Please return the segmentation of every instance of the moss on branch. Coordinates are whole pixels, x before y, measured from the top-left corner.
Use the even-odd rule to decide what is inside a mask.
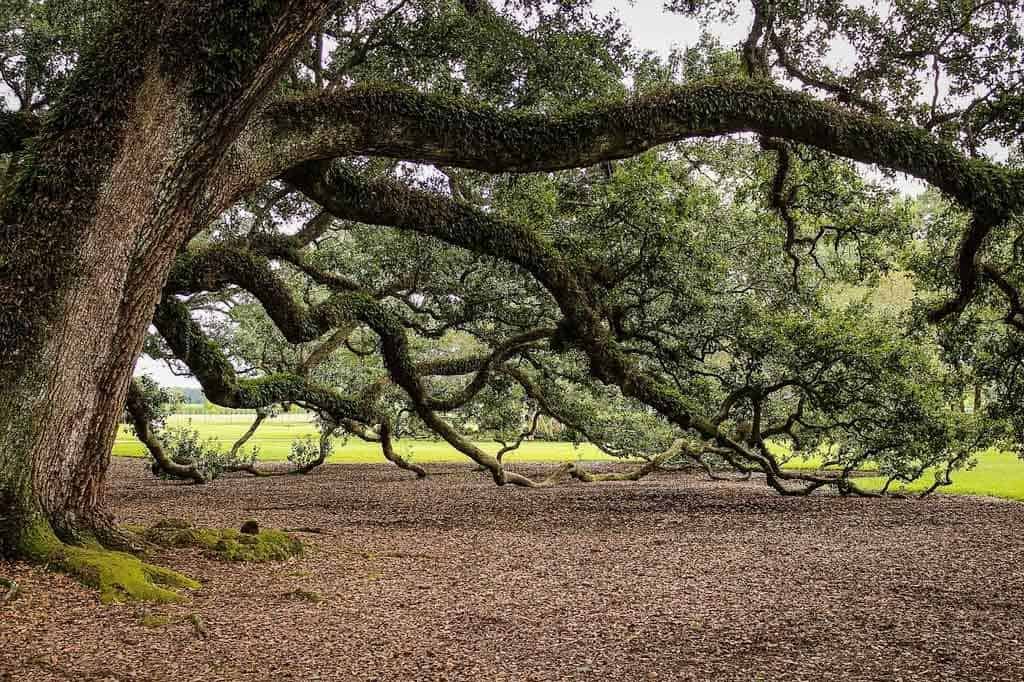
[[[562,115],[548,115],[500,111],[475,102],[425,94],[392,86],[371,85],[280,102],[268,107],[261,122],[287,151],[278,172],[309,159],[358,154],[369,154],[473,168],[493,172],[526,172],[588,166],[604,160],[629,157],[657,145],[680,140],[749,131],[814,146],[841,156],[905,172],[935,185],[969,209],[988,215],[1006,216],[1024,205],[1024,175],[981,160],[970,160],[923,129],[876,116],[866,116],[762,80],[710,81],[678,86],[654,94],[621,101],[588,103]]]

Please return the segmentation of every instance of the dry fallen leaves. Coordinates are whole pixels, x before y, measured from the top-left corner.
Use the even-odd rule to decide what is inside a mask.
[[[150,523],[167,516],[186,517],[200,525],[234,527],[252,517],[265,527],[294,528],[308,546],[303,559],[273,564],[237,565],[210,561],[197,552],[166,552],[154,560],[205,580],[188,605],[99,605],[96,595],[70,579],[23,563],[0,563],[0,574],[21,584],[20,598],[0,606],[0,680],[510,680],[823,680],[1019,680],[1023,667],[1024,505],[979,499],[943,497],[923,502],[778,497],[759,485],[711,483],[691,476],[656,474],[638,483],[571,484],[548,490],[497,488],[469,466],[434,467],[436,475],[420,482],[389,466],[331,465],[308,477],[222,480],[203,487],[154,481],[136,461],[115,460],[110,477],[110,504],[124,523]]]

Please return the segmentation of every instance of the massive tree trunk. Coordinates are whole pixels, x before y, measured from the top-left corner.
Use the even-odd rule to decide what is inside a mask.
[[[22,211],[15,206],[6,214],[3,246],[14,254],[3,279],[13,305],[22,308],[19,323],[3,341],[7,360],[0,392],[0,496],[4,501],[4,527],[0,539],[4,553],[35,554],[34,535],[47,525],[64,541],[80,541],[82,534],[106,535],[111,527],[100,503],[104,475],[132,370],[170,262],[186,232],[206,216],[194,203],[190,179],[169,177],[182,168],[170,136],[179,127],[168,87],[157,78],[149,75],[124,95],[130,102],[123,119],[107,129],[120,138],[110,159],[102,159],[104,149],[80,149],[78,163],[91,169],[77,179],[87,195],[67,197],[68,184],[25,179],[19,189],[32,192],[31,203]],[[59,153],[44,147],[26,162],[51,165]],[[54,147],[67,143],[57,135]],[[65,209],[74,201],[76,215]]]
[[[210,23],[199,3],[189,15],[170,2],[162,26],[149,8],[133,18],[131,7],[111,20],[109,32],[77,65],[68,89],[22,157],[3,203],[0,230],[0,554],[45,560],[64,544],[113,546],[120,540],[102,503],[103,480],[134,364],[172,261],[181,244],[213,218],[230,196],[223,183],[226,150],[292,52],[322,15],[325,2],[300,1],[275,4],[277,14],[244,12],[232,18],[247,27]],[[188,43],[189,31],[224,32],[206,39],[214,46],[221,39],[252,40],[253,44],[231,46],[246,54],[221,81],[210,83],[211,66],[186,60],[217,57]],[[160,46],[157,30],[175,44]]]

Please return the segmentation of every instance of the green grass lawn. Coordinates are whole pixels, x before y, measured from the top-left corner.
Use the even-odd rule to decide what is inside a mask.
[[[993,496],[1024,501],[1024,461],[1013,454],[996,450],[988,450],[977,455],[978,464],[975,468],[952,473],[953,485],[938,489],[943,492],[957,494]],[[928,487],[935,479],[929,474],[904,489],[908,492],[920,491]],[[884,479],[880,478],[857,479],[858,483],[867,488],[877,488],[884,484]],[[901,490],[900,486],[893,484],[889,490]]]
[[[290,414],[264,421],[257,432],[245,446],[259,446],[259,460],[264,461],[281,461],[287,458],[292,441],[308,435],[317,437],[315,426],[303,415]],[[562,462],[576,460],[614,460],[588,443],[575,447],[569,443],[530,441],[505,457],[508,462]],[[249,428],[252,415],[173,415],[168,420],[168,426],[189,426],[197,430],[204,437],[217,438],[226,450]],[[396,444],[396,451],[418,463],[445,462],[469,462],[468,458],[443,441],[399,440]],[[355,437],[349,437],[346,444],[337,443],[328,463],[385,463],[379,445],[365,442]],[[146,449],[134,436],[128,427],[122,425],[113,449],[114,456],[142,457]],[[501,445],[491,442],[478,442],[479,446],[495,454]]]
[[[1024,501],[1024,462],[1011,453],[990,450],[977,454],[978,464],[974,469],[953,473],[954,484],[939,490],[946,493],[995,496]],[[249,444],[260,447],[260,461],[279,461],[287,458],[292,440],[308,436],[315,436],[316,430],[306,415],[288,414],[264,422]],[[576,447],[568,443],[533,441],[525,443],[517,450],[507,455],[508,462],[543,462],[554,463],[575,460],[613,460],[588,443]],[[226,449],[250,426],[252,415],[224,415],[174,415],[168,421],[169,427],[190,425],[206,437],[217,438]],[[396,443],[398,452],[418,463],[467,462],[467,458],[446,443],[435,441],[403,440]],[[378,445],[350,437],[344,445],[337,443],[334,452],[328,461],[334,463],[381,463],[385,462]],[[113,450],[113,455],[139,457],[145,454],[144,446],[135,438],[127,427],[122,427]],[[885,481],[880,478],[861,478],[856,481],[864,488],[880,487]],[[932,479],[927,475],[906,489],[910,492],[928,487]],[[500,446],[491,442],[476,443],[493,454]],[[814,466],[813,461],[788,463],[794,468]]]

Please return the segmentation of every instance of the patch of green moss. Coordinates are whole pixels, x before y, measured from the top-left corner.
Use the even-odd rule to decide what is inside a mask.
[[[165,603],[185,601],[185,596],[177,592],[175,588],[199,589],[199,583],[175,571],[143,562],[130,554],[105,549],[97,543],[81,546],[67,545],[59,540],[48,523],[40,518],[26,529],[20,539],[20,551],[27,559],[47,564],[76,578],[88,585],[99,589],[102,603],[114,603],[132,600]]]
[[[19,538],[18,552],[27,559],[33,561],[41,563],[48,561],[64,547],[61,541],[57,538],[50,525],[41,517],[37,516],[25,529],[21,534]]]
[[[195,528],[186,523],[171,523],[179,520],[165,520],[141,533],[144,539],[160,546],[171,548],[201,548],[208,557],[229,562],[263,562],[284,560],[302,554],[303,548],[301,541],[281,531],[275,530],[264,530],[255,535],[245,534],[233,529]]]
[[[140,621],[143,626],[152,629],[165,627],[171,623],[171,619],[168,615],[149,613],[143,615]]]
[[[132,600],[162,603],[184,602],[185,597],[172,588],[199,589],[199,583],[175,571],[143,562],[129,554],[92,547],[64,546],[56,559],[60,567],[86,584],[99,589],[101,601],[106,604]]]
[[[265,530],[256,535],[243,534],[233,530],[224,530],[220,540],[209,552],[212,556],[225,561],[260,562],[283,560],[302,554],[303,549],[302,542],[281,531],[273,530]]]
[[[214,529],[184,528],[155,526],[143,531],[141,535],[145,539],[160,546],[170,548],[184,548],[197,547],[211,549],[221,538],[221,530]]]

